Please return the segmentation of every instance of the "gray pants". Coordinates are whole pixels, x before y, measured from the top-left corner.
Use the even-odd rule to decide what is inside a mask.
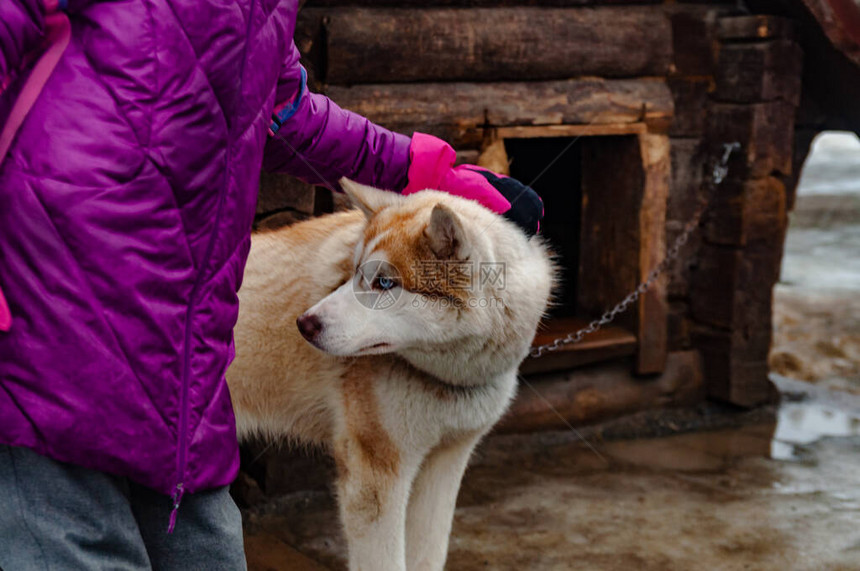
[[[56,570],[245,570],[241,516],[226,487],[184,496],[174,531],[167,535],[171,503],[170,498],[122,478],[52,460],[26,449],[0,445],[0,569],[5,571]]]

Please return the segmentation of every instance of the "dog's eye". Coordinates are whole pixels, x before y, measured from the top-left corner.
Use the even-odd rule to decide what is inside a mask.
[[[397,285],[396,280],[390,277],[386,276],[379,276],[374,280],[373,287],[376,289],[384,290],[388,290],[393,288]]]

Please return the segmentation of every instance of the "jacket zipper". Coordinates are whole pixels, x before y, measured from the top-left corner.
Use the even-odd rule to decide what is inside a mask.
[[[180,414],[178,432],[177,482],[172,495],[172,504],[167,533],[172,533],[176,522],[181,501],[185,491],[185,485],[184,481],[187,461],[189,409],[189,389],[191,369],[190,361],[191,357],[192,317],[196,306],[198,293],[203,282],[207,267],[212,256],[221,221],[227,190],[220,197],[212,232],[205,256],[201,261],[199,273],[193,286],[186,316],[185,344],[180,406]],[[232,150],[228,149],[228,156]]]
[[[186,318],[184,358],[181,393],[180,398],[180,416],[177,437],[178,443],[177,476],[178,482],[175,486],[172,496],[172,504],[167,533],[173,533],[180,505],[184,492],[184,481],[187,458],[187,449],[189,405],[188,400],[190,368],[191,319],[195,302],[196,294],[202,280],[202,269],[201,274],[197,279],[193,288]],[[206,263],[202,264],[201,268],[205,268],[206,264],[211,256],[211,247],[206,257]]]

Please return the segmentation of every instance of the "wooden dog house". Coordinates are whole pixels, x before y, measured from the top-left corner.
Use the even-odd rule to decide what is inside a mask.
[[[546,202],[545,234],[557,248],[565,268],[560,303],[537,342],[573,331],[626,296],[661,259],[706,193],[709,174],[725,143],[738,141],[743,149],[731,159],[729,175],[706,214],[705,222],[669,272],[618,322],[567,350],[526,362],[523,368],[551,396],[542,397],[568,419],[546,415],[546,404],[524,391],[502,427],[511,431],[554,427],[565,421],[587,422],[649,407],[691,403],[706,397],[752,407],[775,397],[766,374],[771,334],[771,290],[778,277],[785,229],[800,165],[814,134],[830,126],[858,127],[858,108],[847,103],[860,84],[850,36],[827,25],[827,9],[843,0],[748,1],[743,3],[758,14],[739,9],[737,1],[579,0],[310,0],[301,9],[295,37],[315,90],[389,128],[408,134],[416,130],[440,136],[457,148],[461,160],[504,170],[537,188]],[[338,208],[342,198],[283,176],[263,175],[258,213],[259,227],[278,225]],[[841,99],[823,87],[819,69],[803,75],[803,50],[819,55],[824,69],[838,68],[849,89]],[[570,374],[586,365],[588,375]]]

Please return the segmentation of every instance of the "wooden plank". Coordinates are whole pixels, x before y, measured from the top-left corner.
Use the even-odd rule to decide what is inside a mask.
[[[631,123],[654,125],[668,124],[673,114],[672,95],[662,79],[610,80],[595,78],[585,78],[572,80],[536,82],[392,84],[345,87],[331,86],[326,91],[327,95],[340,105],[391,129],[409,134],[419,131],[437,135],[459,146],[466,144],[479,146],[483,137],[483,127],[574,125],[621,125]]]
[[[517,433],[568,428],[568,424],[579,426],[618,417],[647,409],[695,404],[705,398],[701,359],[696,351],[669,353],[664,373],[646,380],[634,375],[625,363],[615,363],[570,372],[549,374],[531,377],[528,381],[540,395],[526,388],[521,389],[508,412],[494,430],[503,433]]]
[[[500,138],[527,138],[560,137],[603,136],[628,135],[636,135],[645,133],[648,129],[645,123],[629,123],[627,124],[570,125],[531,126],[515,127],[503,127],[494,129],[495,135]]]
[[[665,234],[666,208],[669,191],[671,162],[669,137],[664,135],[644,134],[639,136],[640,146],[645,175],[643,192],[639,214],[639,282],[646,281],[651,271],[662,262],[666,254]],[[638,304],[638,327],[637,336],[639,343],[637,355],[637,372],[641,374],[659,373],[664,368],[667,349],[667,319],[668,311],[666,275],[655,279],[648,291],[641,295]]]
[[[671,27],[667,16],[659,6],[650,7],[549,8],[486,8],[452,9],[343,8],[330,10],[327,15],[328,59],[326,82],[332,84],[429,81],[558,79],[591,75],[610,77],[662,76],[669,71],[673,56]]]
[[[620,327],[608,326],[585,337],[580,343],[564,345],[560,350],[545,355],[537,359],[529,357],[521,366],[520,372],[526,374],[563,370],[613,358],[633,355],[636,351],[637,339],[633,333]],[[566,317],[551,319],[542,325],[533,342],[533,347],[550,343],[586,326],[589,321],[579,318]]]
[[[597,317],[626,297],[639,283],[640,229],[639,210],[641,205],[645,177],[639,140],[636,136],[586,138],[582,140],[582,204],[580,254],[578,285],[577,316]],[[639,331],[637,312],[632,310],[618,316],[614,324],[632,331]]]

